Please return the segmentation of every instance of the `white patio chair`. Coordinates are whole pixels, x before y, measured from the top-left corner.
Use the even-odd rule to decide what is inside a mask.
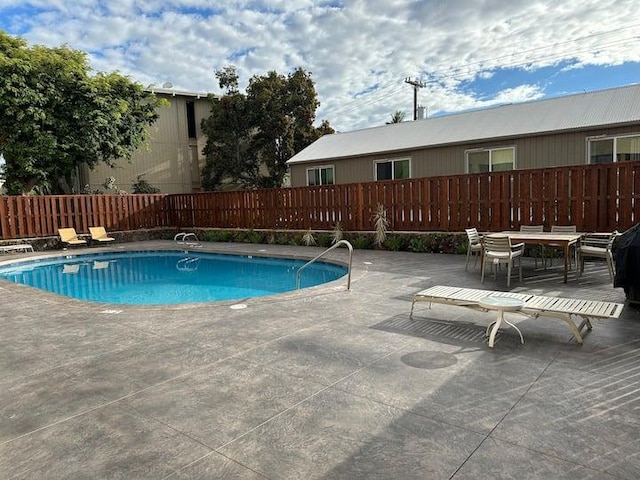
[[[577,234],[577,227],[574,225],[551,225],[551,233],[564,234]],[[557,250],[560,247],[552,244],[547,246],[552,250],[548,254],[550,267],[552,265],[554,254]],[[575,261],[574,262],[577,266],[577,246],[572,247],[573,253],[569,258],[569,266],[571,269],[571,261],[572,257]]]
[[[476,228],[469,228],[465,230],[468,238],[467,257],[466,256],[465,270],[467,270],[471,254],[475,256],[474,263],[474,268],[476,267],[477,263],[478,256],[480,256],[482,252],[482,244],[481,242],[482,238],[478,232]]]
[[[614,264],[612,251],[613,243],[619,232],[615,231],[610,236],[606,237],[594,235],[587,235],[582,239],[578,248],[578,255],[580,262],[580,269],[579,274],[582,275],[584,268],[584,264],[585,258],[599,258],[604,259],[607,263],[610,278],[613,283],[614,276]]]
[[[545,254],[545,250],[543,246],[532,247],[532,251],[534,258],[535,268],[537,268],[537,263],[539,257],[543,264],[543,268],[546,268]],[[520,225],[520,232],[528,232],[539,233],[544,231],[544,225]]]
[[[522,279],[522,273],[521,258],[524,252],[524,243],[520,243],[512,245],[509,237],[502,235],[488,235],[483,238],[483,260],[481,268],[481,282],[484,282],[485,267],[488,262],[495,268],[494,273],[494,277],[498,271],[496,267],[503,263],[507,265],[507,287],[510,287],[510,283],[512,268],[516,260],[518,261],[519,275],[520,282]]]

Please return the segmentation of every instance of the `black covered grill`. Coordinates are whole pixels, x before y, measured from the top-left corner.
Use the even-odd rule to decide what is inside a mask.
[[[624,289],[628,302],[640,303],[640,223],[625,232],[617,238],[614,247],[614,258],[616,270],[614,281],[614,287],[619,287]]]

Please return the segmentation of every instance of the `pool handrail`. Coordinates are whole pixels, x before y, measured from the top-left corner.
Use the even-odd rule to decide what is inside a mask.
[[[346,245],[349,250],[348,274],[347,285],[347,290],[350,290],[352,260],[353,248],[351,244],[346,240],[340,240],[330,247],[299,268],[296,273],[296,289],[300,289],[300,275],[302,270],[322,257],[329,252],[341,245]]]
[[[195,247],[200,247],[203,245],[199,241],[195,233],[189,233],[181,232],[176,234],[174,238],[174,242],[179,245],[183,245]]]

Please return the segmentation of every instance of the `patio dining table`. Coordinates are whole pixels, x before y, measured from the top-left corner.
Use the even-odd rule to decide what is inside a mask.
[[[579,233],[572,234],[544,232],[531,232],[509,231],[498,232],[498,235],[508,235],[513,242],[522,243],[533,245],[551,245],[560,247],[563,251],[564,265],[563,278],[565,283],[567,283],[569,266],[569,258],[571,246],[577,244],[583,235]]]

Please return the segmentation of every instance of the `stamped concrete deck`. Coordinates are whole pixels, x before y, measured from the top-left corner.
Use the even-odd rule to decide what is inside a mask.
[[[417,305],[414,321],[408,321],[412,294],[437,283],[481,288],[479,269],[464,270],[464,256],[420,254],[355,250],[352,289],[346,292],[344,280],[304,291],[244,301],[248,308],[231,309],[235,302],[190,306],[145,308],[80,303],[0,280],[0,478],[33,479],[165,479],[446,479],[513,478],[640,479],[640,313],[628,306],[618,321],[596,321],[583,346],[576,345],[567,326],[557,320],[511,316],[523,332],[526,343],[521,345],[515,331],[504,330],[493,349],[488,348],[481,334],[495,314],[454,307]],[[604,265],[588,264],[584,277],[563,285],[558,267],[538,272],[526,261],[523,284],[514,279],[511,290],[623,302],[623,291],[611,287]],[[314,248],[208,243],[206,249],[311,257],[322,250]],[[495,280],[490,276],[483,288],[506,290],[504,271]],[[171,246],[171,242],[149,242],[125,247]],[[332,253],[334,258],[346,259],[346,249]]]

